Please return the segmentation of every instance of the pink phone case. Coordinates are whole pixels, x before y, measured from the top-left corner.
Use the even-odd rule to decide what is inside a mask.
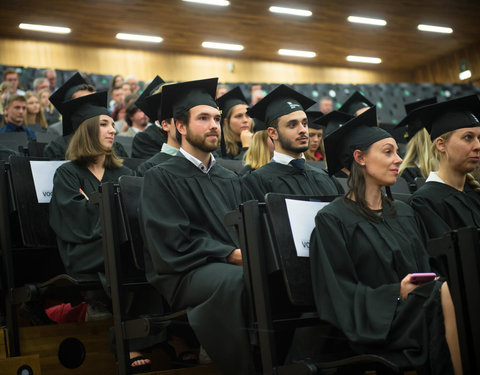
[[[434,280],[437,275],[434,273],[412,273],[410,276],[410,282],[417,284],[428,282]]]

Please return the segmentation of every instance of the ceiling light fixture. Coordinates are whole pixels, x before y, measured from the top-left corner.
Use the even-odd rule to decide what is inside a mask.
[[[293,15],[298,16],[308,17],[312,15],[312,12],[308,10],[290,8],[274,6],[271,6],[269,9],[270,12],[276,13]]]
[[[156,36],[141,35],[133,34],[121,33],[117,33],[116,36],[117,39],[135,41],[146,42],[157,43],[161,43],[163,40],[163,38]]]
[[[281,55],[288,56],[303,57],[308,58],[312,58],[316,56],[316,53],[311,51],[290,50],[288,49],[279,49],[278,52]]]
[[[182,1],[196,3],[207,5],[223,6],[227,6],[231,3],[229,1],[225,0],[184,0]]]
[[[244,49],[245,48],[241,45],[236,44],[232,44],[213,42],[205,41],[202,43],[202,47],[207,48],[218,49],[236,51],[240,51]]]
[[[453,31],[453,29],[449,27],[435,26],[431,25],[419,24],[417,27],[419,30],[424,31],[442,33],[452,33]]]
[[[385,20],[379,19],[370,18],[354,16],[349,16],[347,19],[349,22],[356,23],[366,24],[378,26],[384,26],[388,23]]]
[[[365,63],[378,64],[382,62],[383,61],[379,58],[375,57],[368,57],[358,56],[348,55],[346,59],[351,62],[358,62]]]
[[[37,31],[53,33],[67,34],[71,32],[71,29],[66,27],[51,26],[41,25],[22,23],[20,23],[19,26],[20,29]]]

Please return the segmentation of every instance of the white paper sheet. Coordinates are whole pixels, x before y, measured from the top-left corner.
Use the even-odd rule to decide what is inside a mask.
[[[49,203],[51,199],[53,188],[53,179],[56,169],[67,161],[30,161],[31,168],[37,196],[38,203]]]
[[[287,209],[291,228],[294,241],[298,257],[309,257],[309,245],[311,233],[315,226],[315,217],[318,211],[331,202],[305,201],[289,199],[285,199]]]

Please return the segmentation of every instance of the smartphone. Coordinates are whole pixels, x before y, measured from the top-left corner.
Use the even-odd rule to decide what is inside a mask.
[[[410,282],[415,284],[419,284],[428,282],[434,280],[437,275],[434,273],[412,273],[410,276]]]

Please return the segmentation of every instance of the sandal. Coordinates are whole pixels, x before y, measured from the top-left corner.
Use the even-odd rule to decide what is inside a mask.
[[[136,366],[131,366],[137,361],[145,360],[149,360],[150,359],[143,356],[135,356],[129,360],[130,368],[131,368],[130,373],[132,374],[136,374],[150,372],[151,370],[151,362],[142,365]]]

